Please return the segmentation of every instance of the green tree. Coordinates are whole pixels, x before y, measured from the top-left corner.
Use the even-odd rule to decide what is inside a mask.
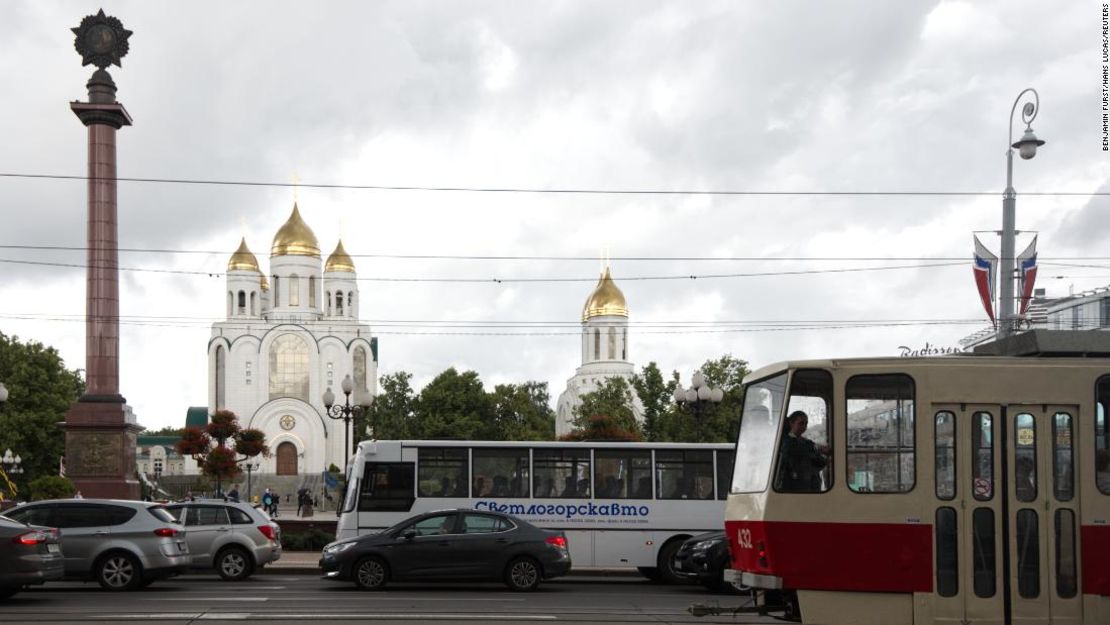
[[[459,372],[452,367],[441,373],[420,392],[416,402],[415,432],[419,437],[428,439],[445,438],[468,440],[503,440],[503,434],[498,432],[493,418],[494,402],[485,391],[477,372],[471,371]]]
[[[653,360],[642,368],[641,373],[633,376],[631,383],[642,403],[644,410],[644,422],[643,427],[646,439],[650,441],[660,441],[673,440],[667,437],[668,433],[665,428],[668,423],[668,417],[672,417],[675,409],[673,394],[674,390],[678,385],[677,374],[673,374],[671,380],[665,380],[657,364]]]
[[[497,385],[491,395],[497,440],[553,440],[555,414],[550,405],[550,396],[546,382],[529,381],[519,385],[511,384]]]
[[[177,427],[167,426],[156,430],[151,430],[147,429],[142,431],[141,436],[173,436],[180,437],[184,435],[184,427]]]
[[[574,429],[561,440],[606,440],[643,441],[643,432],[634,415],[632,408],[632,387],[623,378],[613,377],[605,380],[597,390],[581,395],[581,404],[575,408]]]
[[[56,475],[44,475],[34,480],[29,483],[29,490],[30,500],[35,501],[49,499],[59,499],[72,497],[77,491],[75,485],[68,479],[64,477]]]
[[[197,427],[187,427],[182,437],[175,445],[179,453],[192,456],[197,462],[202,473],[217,480],[217,493],[222,492],[222,481],[235,479],[242,472],[238,464],[259,455],[269,455],[269,450],[265,443],[265,434],[259,429],[241,429],[234,411],[218,410],[210,416],[210,421],[204,429]],[[234,441],[234,448],[226,446],[229,440]]]
[[[355,419],[356,438],[360,439],[367,435],[380,440],[395,440],[413,438],[411,425],[414,419],[416,398],[411,385],[412,374],[404,371],[399,371],[393,374],[382,376],[380,380],[380,389],[369,411]]]
[[[64,453],[64,432],[57,424],[63,421],[70,406],[84,392],[84,384],[77,372],[66,369],[63,361],[55,349],[34,341],[22,343],[17,336],[8,336],[0,332],[0,383],[4,383],[9,392],[7,402],[0,406],[0,454],[9,449],[21,456],[23,473],[12,477],[18,489],[23,493],[31,481],[42,476],[57,475],[60,459]]]

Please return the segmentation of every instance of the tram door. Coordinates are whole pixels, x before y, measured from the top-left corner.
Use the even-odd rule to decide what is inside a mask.
[[[1079,546],[1077,528],[1078,491],[1075,487],[1073,436],[1078,407],[1056,406],[942,405],[933,405],[935,493],[933,622],[984,625],[1027,625],[1080,623],[1082,611],[1077,581]]]

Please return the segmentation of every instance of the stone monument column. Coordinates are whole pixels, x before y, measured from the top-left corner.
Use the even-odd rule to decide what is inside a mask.
[[[86,391],[67,412],[64,423],[67,475],[85,497],[139,499],[140,489],[135,473],[136,436],[140,429],[119,390],[119,293],[117,224],[116,131],[132,122],[131,117],[115,98],[116,86],[105,68],[112,64],[119,66],[121,58],[128,53],[130,32],[118,20],[101,12],[85,17],[80,26],[72,29],[76,36],[75,47],[85,64],[98,66],[87,83],[88,102],[71,102],[71,109],[88,129],[86,352]]]

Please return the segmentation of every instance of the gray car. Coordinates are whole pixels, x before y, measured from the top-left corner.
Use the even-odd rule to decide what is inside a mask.
[[[184,530],[161,504],[126,500],[68,499],[40,501],[21,505],[6,512],[6,516],[23,523],[59,528],[61,532],[61,547],[64,558],[64,571],[67,578],[94,579],[104,588],[110,590],[135,590],[156,580],[186,572],[188,565],[188,547]]]
[[[63,574],[63,560],[58,541],[58,533],[55,529],[32,527],[0,515],[0,600],[6,599],[20,590],[23,586],[41,584],[50,580],[62,579]]]
[[[281,558],[280,528],[263,512],[245,503],[216,500],[205,501],[201,500],[167,505],[167,510],[186,527],[190,556],[190,563],[193,568],[214,569],[224,580],[235,581],[246,579],[258,568]]]

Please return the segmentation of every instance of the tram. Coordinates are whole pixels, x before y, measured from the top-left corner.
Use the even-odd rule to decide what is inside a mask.
[[[725,579],[754,587],[759,601],[778,595],[784,599],[787,615],[806,624],[1110,624],[1110,389],[1110,358],[948,356],[935,358],[846,359],[779,363],[751,373],[745,380],[746,394],[725,523],[733,561]]]

